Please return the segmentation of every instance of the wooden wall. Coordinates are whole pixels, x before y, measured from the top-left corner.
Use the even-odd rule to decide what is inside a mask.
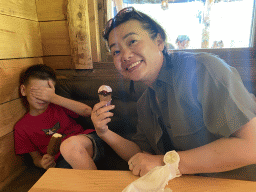
[[[0,82],[0,174],[0,189],[23,171],[25,167],[22,162],[21,158],[15,155],[14,149],[13,128],[14,124],[24,115],[25,111],[19,96],[19,73],[25,68],[34,64],[43,63],[41,57],[43,54],[41,43],[41,39],[36,10],[35,0],[1,0],[0,5]]]
[[[73,69],[76,67],[72,65],[71,58],[71,49],[70,44],[68,27],[67,18],[67,8],[68,0],[36,0],[37,14],[42,38],[43,56],[44,54],[43,60],[44,64],[48,65],[56,69]],[[84,0],[88,2],[88,6],[90,24],[91,42],[92,58],[93,62],[97,62],[101,61],[100,50],[99,38],[98,21],[98,17],[97,0]]]

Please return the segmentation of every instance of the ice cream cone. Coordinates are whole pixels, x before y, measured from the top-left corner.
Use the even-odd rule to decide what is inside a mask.
[[[106,85],[102,85],[98,90],[98,93],[100,101],[105,101],[109,102],[107,104],[107,106],[111,104],[112,96],[112,91],[111,87]]]

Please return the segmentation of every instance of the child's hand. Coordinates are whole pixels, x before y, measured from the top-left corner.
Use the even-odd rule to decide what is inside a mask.
[[[54,162],[54,157],[48,154],[45,154],[42,158],[40,162],[42,168],[46,169],[46,170],[52,167],[55,167],[56,165],[55,160]]]
[[[108,130],[108,125],[107,125],[111,120],[110,116],[111,118],[113,115],[113,113],[108,111],[113,110],[115,106],[113,105],[106,106],[107,102],[105,101],[103,101],[95,105],[92,111],[91,116],[92,121],[94,125],[96,131],[99,137],[103,136]]]
[[[51,102],[51,101],[55,95],[55,88],[53,83],[50,79],[48,82],[49,87],[31,87],[31,92],[30,90],[31,95],[37,99],[47,102]]]

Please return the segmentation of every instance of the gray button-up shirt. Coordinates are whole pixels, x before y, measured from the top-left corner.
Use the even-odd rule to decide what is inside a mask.
[[[144,150],[156,154],[164,154],[164,149],[162,141],[161,143],[162,130],[158,122],[158,117],[162,116],[164,122],[175,150],[186,150],[202,146],[222,137],[228,137],[255,116],[256,103],[250,94],[244,86],[240,77],[236,69],[228,65],[224,61],[217,57],[207,53],[203,53],[195,54],[182,52],[178,52],[165,57],[162,68],[157,79],[154,83],[152,89],[148,88],[141,97],[138,102],[138,120],[137,133],[132,139]]]

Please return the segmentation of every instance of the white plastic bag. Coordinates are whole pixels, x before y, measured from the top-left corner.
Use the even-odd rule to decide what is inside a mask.
[[[177,169],[176,167],[171,165],[172,164],[167,164],[164,166],[158,166],[149,171],[146,175],[143,176],[133,182],[126,187],[122,192],[169,192],[173,190],[168,189],[164,189],[167,184],[168,184],[169,180],[173,179],[173,178],[181,176],[180,174],[177,174]]]

